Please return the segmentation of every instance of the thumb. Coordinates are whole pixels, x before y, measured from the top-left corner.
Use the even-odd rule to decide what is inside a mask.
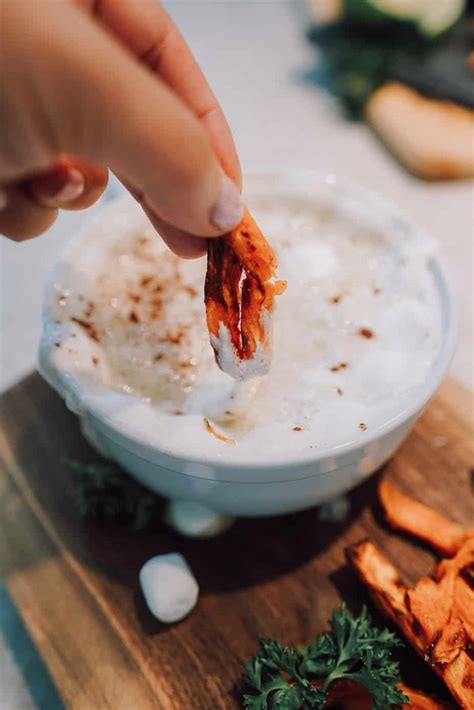
[[[16,135],[19,145],[17,161],[23,174],[44,168],[59,153],[71,153],[99,164],[107,165],[129,184],[149,213],[178,229],[200,236],[218,236],[240,222],[243,209],[238,189],[221,171],[204,128],[192,113],[157,76],[152,74],[100,25],[74,4],[44,0],[39,5],[33,2],[7,3],[3,13],[5,43],[2,52],[5,64],[11,71],[7,89],[7,119],[11,116],[12,126],[8,132]],[[12,164],[11,158],[1,172],[16,173],[17,167]]]

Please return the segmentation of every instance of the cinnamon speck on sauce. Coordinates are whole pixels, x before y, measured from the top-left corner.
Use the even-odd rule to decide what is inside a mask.
[[[375,295],[379,295],[381,293],[381,289],[378,287],[374,287],[373,290],[373,294]]]
[[[235,445],[235,440],[231,438],[227,437],[220,433],[215,429],[207,418],[203,418],[204,424],[207,431],[219,440],[229,445]]]
[[[92,359],[92,362],[96,367],[99,363],[99,358],[95,356],[92,356],[91,361]]]
[[[163,353],[156,353],[153,359],[154,362],[158,362],[163,359],[164,356]]]
[[[361,431],[366,431],[367,429],[367,425],[365,423],[361,422],[358,426]]]
[[[144,276],[143,278],[142,276],[141,283],[140,281],[141,286],[146,287],[153,279],[153,277],[151,276]]]
[[[131,293],[129,294],[129,298],[132,302],[136,303],[139,303],[141,300],[141,296],[137,294]]]
[[[61,346],[61,343],[59,342],[55,342],[54,345],[57,349],[58,348]]]
[[[139,321],[138,317],[133,309],[129,314],[129,318],[130,322],[134,323],[138,323]]]
[[[333,304],[339,304],[344,294],[340,293],[338,294],[337,294],[332,297],[331,296],[330,302]]]
[[[298,426],[293,426],[291,431],[300,432],[302,431],[302,427]]]
[[[337,372],[341,370],[345,369],[348,367],[348,363],[344,362],[340,362],[339,364],[334,366],[330,368],[331,372]]]
[[[83,328],[89,337],[95,341],[99,343],[100,339],[96,330],[92,323],[79,318],[73,316],[70,321],[74,322],[82,328]]]
[[[191,286],[186,286],[185,289],[186,292],[193,298],[198,296],[198,290]]]
[[[92,315],[95,308],[95,304],[91,301],[89,301],[86,308],[84,312],[84,318],[89,319]]]
[[[370,329],[366,327],[363,327],[358,330],[358,335],[367,339],[370,339],[374,337],[374,332]]]
[[[175,335],[167,334],[165,338],[166,341],[170,343],[175,345],[179,345],[184,335],[182,332],[179,332]]]
[[[179,410],[177,410],[172,413],[176,416],[182,416],[184,414],[183,411]]]
[[[338,387],[337,389],[336,387],[336,391],[339,396],[342,396],[343,395],[343,391],[342,389]]]

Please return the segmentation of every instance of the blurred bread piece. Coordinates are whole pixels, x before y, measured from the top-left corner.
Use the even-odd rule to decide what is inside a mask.
[[[387,146],[405,167],[418,177],[429,180],[444,180],[474,177],[474,111],[448,101],[429,99],[401,83],[391,82],[384,85],[373,94],[366,105],[366,116],[369,123]]]
[[[342,16],[342,0],[308,0],[306,2],[311,19],[318,24],[324,24],[336,21]]]

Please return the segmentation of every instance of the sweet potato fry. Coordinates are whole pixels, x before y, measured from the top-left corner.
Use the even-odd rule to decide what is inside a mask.
[[[400,492],[396,487],[385,478],[379,483],[378,494],[388,523],[393,527],[419,538],[444,555],[449,556],[455,555],[467,539],[474,538],[474,529],[466,529],[459,525],[454,523],[438,512],[414,500]]]
[[[217,363],[223,370],[238,380],[264,374],[269,370],[271,350],[271,318],[275,297],[285,290],[286,282],[274,280],[277,261],[273,251],[248,211],[246,209],[243,219],[236,228],[220,239],[208,240],[208,265],[205,284],[205,301],[208,328]]]
[[[473,590],[470,581],[470,570],[474,563],[474,542],[468,540],[452,560],[443,560],[434,571],[434,579],[422,578],[412,590],[405,586],[394,567],[370,541],[364,541],[348,548],[347,553],[348,560],[368,587],[377,605],[401,631],[419,654],[443,680],[457,702],[466,710],[474,709],[474,661],[470,656],[470,645],[469,640],[472,629]]]
[[[432,663],[449,663],[458,656],[459,651],[471,645],[474,639],[474,589],[463,573],[466,568],[474,567],[474,540],[468,540],[454,558],[442,560],[435,569],[432,577],[422,578],[407,594],[407,603],[413,616],[422,629],[432,649],[431,658]]]
[[[407,710],[411,709],[412,710],[450,710],[451,706],[443,702],[437,700],[421,692],[405,686],[401,684],[400,689],[410,698],[411,704],[409,705],[403,705],[403,708]]]
[[[406,606],[406,595],[407,589],[395,568],[370,541],[364,540],[346,549],[347,559],[367,586],[377,605],[401,630],[409,639],[419,653],[423,656],[425,651],[425,645],[412,628],[412,621],[411,616]]]
[[[346,680],[335,682],[330,688],[325,707],[328,710],[338,708],[338,710],[372,710],[373,705],[372,700],[372,696],[361,686]],[[435,699],[421,692],[403,685],[399,686],[405,695],[409,697],[411,704],[404,704],[401,708],[408,710],[450,710],[450,706]]]

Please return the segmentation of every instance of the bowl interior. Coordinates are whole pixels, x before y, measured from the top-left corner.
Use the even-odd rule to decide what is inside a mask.
[[[259,451],[251,458],[242,458],[221,446],[182,450],[171,429],[176,427],[176,421],[169,422],[153,408],[133,396],[106,388],[57,362],[54,343],[63,327],[52,322],[51,308],[55,293],[55,273],[47,291],[44,310],[44,332],[40,350],[40,369],[53,386],[64,396],[70,407],[79,413],[87,413],[113,438],[148,460],[179,459],[197,464],[247,468],[253,470],[263,467],[281,468],[312,461],[334,461],[337,457],[355,455],[361,448],[385,436],[418,413],[435,392],[448,367],[455,344],[456,322],[451,289],[442,265],[434,250],[430,238],[389,202],[347,181],[299,170],[267,175],[250,175],[246,181],[246,198],[251,207],[253,199],[262,195],[308,201],[329,208],[344,217],[358,221],[370,228],[386,234],[404,244],[413,244],[430,252],[429,267],[435,285],[442,326],[442,335],[439,351],[426,381],[394,416],[364,434],[363,445],[359,436],[336,446],[291,451],[287,456],[272,457],[271,452]],[[57,268],[59,270],[77,254],[77,246],[85,240],[93,238],[98,240],[111,239],[116,230],[134,229],[146,223],[146,219],[131,198],[123,198],[111,204],[71,242]],[[87,253],[83,258],[87,269]]]

